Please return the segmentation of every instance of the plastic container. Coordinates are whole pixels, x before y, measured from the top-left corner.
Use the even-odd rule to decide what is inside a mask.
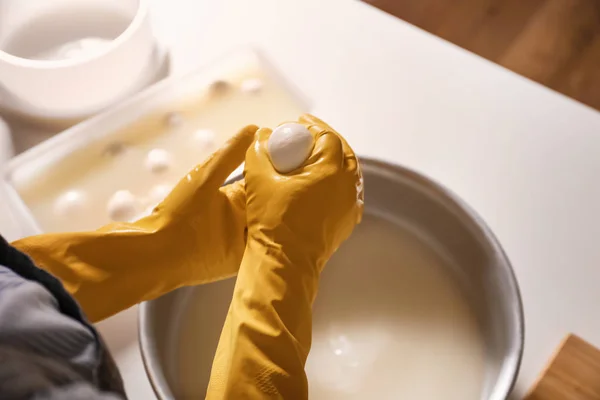
[[[0,117],[0,168],[4,166],[14,155],[14,148],[10,129],[7,123]]]
[[[8,240],[15,239],[20,233],[18,230],[8,204],[6,192],[5,188],[0,187],[0,234]],[[4,167],[14,155],[14,150],[9,126],[0,117],[0,168]]]
[[[92,229],[111,221],[99,217],[93,224],[72,224],[78,218],[72,218],[63,224],[44,223],[36,203],[31,196],[45,191],[44,187],[49,181],[62,185],[64,173],[78,172],[81,183],[91,181],[95,170],[85,162],[101,153],[119,152],[120,144],[137,140],[135,135],[150,131],[156,131],[158,140],[150,133],[151,146],[142,147],[142,151],[153,147],[157,140],[166,146],[172,145],[171,137],[182,137],[177,132],[182,122],[199,123],[196,115],[201,115],[201,122],[216,115],[227,116],[226,136],[230,137],[238,129],[249,123],[269,126],[297,117],[299,113],[309,111],[308,103],[303,96],[279,75],[265,58],[253,49],[241,49],[222,58],[206,67],[186,76],[170,78],[158,83],[118,106],[69,129],[18,156],[10,162],[3,175],[3,181],[8,193],[10,206],[25,235],[48,231]],[[265,96],[276,88],[283,102],[289,103],[286,109],[278,101],[273,108],[274,97],[269,98],[271,103],[261,101],[261,96],[254,94],[262,88],[257,80],[248,78],[256,75],[263,76],[267,85],[276,85],[271,88],[265,86]],[[210,96],[223,90],[243,91],[245,96],[256,96],[246,99],[238,99],[236,92],[228,98],[226,94],[211,101]],[[234,107],[250,107],[250,115],[237,115]],[[117,180],[129,170],[120,169],[107,176]],[[176,133],[165,133],[166,139],[162,137],[161,129],[172,130]],[[139,166],[139,176],[151,173]],[[127,189],[116,184],[111,190]],[[194,165],[204,160],[200,153]],[[173,159],[176,163],[180,158],[175,153]],[[184,177],[185,173],[176,176]]]
[[[64,0],[42,1],[0,0],[0,106],[17,114],[49,119],[79,119],[91,115],[138,90],[145,85],[140,80],[148,81],[160,62],[155,54],[159,51],[151,29],[147,0]]]

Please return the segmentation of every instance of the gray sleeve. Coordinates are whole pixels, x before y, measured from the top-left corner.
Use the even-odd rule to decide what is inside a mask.
[[[30,400],[120,400],[123,398],[111,393],[101,393],[99,392],[89,384],[76,383],[69,385],[52,389],[45,393],[37,395]]]
[[[61,313],[53,295],[37,282],[26,280],[7,268],[0,266],[0,343],[66,363],[72,367],[87,380],[92,380],[92,372],[96,367],[98,362],[95,358],[96,350],[96,344],[94,336],[88,329],[77,321]]]
[[[97,340],[92,331],[82,323],[60,312],[56,298],[43,286],[37,282],[24,279],[10,269],[0,265],[0,394],[9,398],[29,398],[42,400],[67,399],[80,399],[117,400],[123,398],[117,395],[108,393],[100,393],[92,384],[97,381],[96,374],[100,363]]]

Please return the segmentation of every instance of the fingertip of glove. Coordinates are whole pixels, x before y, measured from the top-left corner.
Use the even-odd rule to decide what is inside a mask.
[[[345,167],[352,172],[358,170],[358,162],[357,157],[352,149],[342,135],[325,122],[312,114],[306,113],[299,117],[298,121],[306,126],[309,131],[314,135],[316,140],[324,134],[331,133],[337,136],[341,142],[343,150],[345,162]]]
[[[299,122],[306,125],[317,125],[326,130],[332,130],[333,132],[333,128],[326,123],[324,121],[313,115],[308,113],[306,113],[301,115],[298,119]]]
[[[256,125],[252,124],[250,124],[241,129],[241,132],[248,135],[253,138],[256,133],[260,128]]]
[[[266,127],[262,127],[256,130],[255,136],[256,140],[261,143],[266,143],[266,142],[271,134],[272,133],[272,129]]]
[[[255,125],[247,125],[238,132],[232,139],[237,143],[243,143],[243,146],[248,147],[250,146],[254,139],[257,131],[259,130],[259,127]]]
[[[318,138],[316,138],[313,153],[307,161],[307,168],[319,164],[321,169],[325,163],[333,167],[337,170],[343,166],[343,149],[342,142],[337,134],[329,131],[326,131],[319,134]]]
[[[253,143],[249,147],[247,151],[245,161],[244,176],[246,176],[249,166],[262,170],[270,167],[271,165],[270,157],[267,150],[267,145],[268,139],[272,131],[270,128],[262,127],[255,132]]]
[[[246,198],[245,183],[243,179],[239,180],[223,186],[220,189],[221,192],[225,194],[233,206],[241,209],[245,208]]]

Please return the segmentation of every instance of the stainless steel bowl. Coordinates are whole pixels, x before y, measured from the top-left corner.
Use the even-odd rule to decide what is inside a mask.
[[[480,399],[503,400],[507,398],[517,377],[523,351],[524,333],[523,310],[518,286],[509,262],[497,240],[481,219],[462,201],[443,187],[412,171],[398,166],[363,158],[361,162],[365,179],[366,195],[366,217],[375,216],[414,232],[416,237],[433,252],[447,260],[447,272],[468,300],[484,338],[485,356],[485,368]],[[142,304],[140,311],[140,340],[142,353],[148,375],[158,397],[162,400],[182,398],[182,379],[197,379],[200,399],[209,373],[214,350],[191,357],[186,354],[186,348],[195,340],[205,340],[210,349],[215,349],[229,303],[234,283],[233,279],[207,285],[180,289],[158,299]],[[341,282],[335,279],[322,280],[319,292],[324,292]],[[378,272],[371,271],[370,275],[357,273],[353,279],[368,279]],[[337,274],[326,269],[323,274]]]

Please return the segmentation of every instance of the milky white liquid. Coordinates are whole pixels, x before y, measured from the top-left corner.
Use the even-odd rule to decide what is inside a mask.
[[[69,155],[46,170],[38,171],[34,177],[26,181],[14,182],[18,192],[42,229],[47,232],[68,231],[95,229],[111,222],[111,214],[107,208],[116,191],[127,190],[135,195],[137,210],[134,214],[140,216],[148,213],[180,179],[184,178],[191,169],[203,161],[229,138],[247,124],[274,126],[286,120],[293,120],[306,111],[291,93],[259,66],[250,65],[223,77],[229,83],[214,87],[209,85],[203,90],[199,90],[196,96],[185,100],[169,109],[144,116],[134,123],[108,135]],[[148,157],[157,149],[169,155],[169,164],[164,168],[149,168]],[[70,208],[61,203],[65,195],[74,191],[81,193],[86,202]],[[259,80],[263,83],[258,91],[249,92],[241,89],[247,80]],[[156,193],[162,194],[157,199]]]
[[[484,343],[479,328],[467,302],[454,282],[447,274],[444,262],[430,249],[408,231],[372,216],[366,216],[354,233],[328,263],[322,275],[313,318],[313,342],[306,368],[309,380],[310,400],[392,399],[423,400],[481,400],[484,377]],[[204,399],[212,361],[233,288],[233,280],[204,286],[193,292],[189,308],[183,311],[181,331],[174,332],[172,343],[179,343],[180,348],[171,361],[176,373],[169,377],[178,399]]]

